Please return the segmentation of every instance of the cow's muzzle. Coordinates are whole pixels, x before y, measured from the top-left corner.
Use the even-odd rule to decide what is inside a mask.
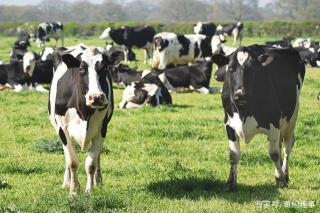
[[[245,90],[241,89],[237,89],[234,93],[234,99],[237,105],[245,105],[246,103],[246,94]]]
[[[102,94],[93,94],[88,96],[88,105],[94,108],[102,108],[106,106],[107,104],[107,100],[105,94],[101,93]]]

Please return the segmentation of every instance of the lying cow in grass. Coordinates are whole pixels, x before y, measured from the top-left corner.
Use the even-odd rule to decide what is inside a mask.
[[[64,48],[54,53],[54,64],[56,68],[51,85],[49,99],[49,114],[51,123],[55,129],[61,140],[65,156],[66,164],[63,187],[70,187],[70,194],[77,194],[79,190],[79,184],[77,175],[77,171],[79,166],[79,161],[72,143],[75,141],[79,144],[82,150],[88,148],[90,153],[86,159],[85,166],[87,174],[87,179],[86,192],[91,192],[94,186],[102,184],[100,164],[100,155],[107,131],[107,127],[112,115],[114,105],[111,75],[109,71],[108,66],[118,63],[124,56],[122,51],[112,50],[107,51],[101,48],[90,48],[83,45],[79,45],[71,49]]]
[[[213,60],[209,59],[208,61],[200,61],[193,65],[187,66],[180,66],[173,68],[169,68],[162,70],[153,70],[153,72],[157,73],[160,79],[164,84],[169,91],[180,91],[181,89],[184,91],[186,90],[197,91],[201,93],[208,94],[215,91],[215,89],[209,87],[211,77]]]
[[[155,73],[152,72],[142,77],[139,81],[132,82],[129,86],[127,86],[124,91],[122,100],[119,104],[119,108],[124,109],[140,108],[145,105],[154,106],[165,104],[172,104],[172,99],[170,94],[167,89],[163,84],[158,77],[159,76]]]

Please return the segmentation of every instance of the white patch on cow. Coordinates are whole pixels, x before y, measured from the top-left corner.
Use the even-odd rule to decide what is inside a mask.
[[[97,71],[95,70],[95,66],[97,62],[101,63],[103,59],[102,54],[98,54],[94,55],[94,48],[89,48],[85,50],[81,56],[82,61],[86,62],[88,66],[88,80],[89,78],[88,87],[88,91],[85,96],[86,98],[86,105],[91,106],[93,101],[89,98],[92,96],[98,96],[104,94],[101,88],[99,81],[99,77]],[[107,100],[105,97],[103,105],[107,105]]]
[[[34,70],[35,64],[35,57],[34,53],[30,52],[28,52],[24,54],[23,59],[23,69],[26,74],[29,74],[29,76],[32,76]]]
[[[4,63],[2,62],[4,61],[0,60],[0,65]]]
[[[317,67],[320,67],[320,61],[316,61]]]
[[[214,35],[211,40],[211,42],[212,54],[214,55],[219,53],[221,48],[222,42],[220,35]],[[222,34],[221,36],[223,36]]]
[[[79,44],[74,46],[69,47],[65,47],[68,49],[64,51],[62,51],[62,54],[68,54],[72,55],[75,59],[76,58],[80,55],[87,49],[88,49],[88,47],[82,43]]]
[[[134,92],[135,88],[133,87],[135,87],[135,83],[133,82],[125,88],[123,92],[123,95],[122,100],[119,104],[119,108],[124,109],[122,108],[127,107],[126,104],[128,104],[132,99],[135,95]]]
[[[217,27],[217,31],[221,31],[223,28],[223,26],[222,25],[218,25]]]
[[[41,85],[42,84],[35,83],[34,89],[37,91],[45,93],[46,93],[50,92]]]
[[[149,70],[144,70],[143,69],[141,78],[143,78],[150,73],[152,72]]]
[[[240,51],[237,53],[237,57],[238,63],[242,66],[244,64],[247,59],[249,55],[248,52]]]
[[[228,68],[229,68],[227,64],[226,66],[226,72],[228,72]]]
[[[14,87],[13,87],[8,83],[7,83],[3,85],[1,83],[0,86],[0,90],[9,89],[14,89]]]
[[[42,61],[46,61],[48,55],[53,54],[54,50],[53,48],[49,47],[47,47],[47,49],[46,47],[42,53],[41,58]]]
[[[145,83],[143,88],[141,88],[147,91],[149,96],[154,96],[160,88],[155,84]]]
[[[107,43],[105,48],[108,52],[113,46],[113,45],[108,43],[108,45]]]
[[[110,37],[110,33],[111,29],[109,26],[108,28],[106,28],[100,36],[99,38],[103,40],[104,40]]]
[[[194,27],[194,33],[196,34],[200,34],[200,32],[202,29],[203,23],[202,22],[198,22]]]
[[[169,91],[171,91],[175,90],[175,89],[166,77],[165,73],[163,73],[158,76],[160,80]]]
[[[203,94],[209,94],[210,92],[210,90],[209,89],[205,87],[201,87],[201,88],[195,90]]]
[[[310,52],[315,53],[315,49],[312,47],[307,50],[312,51]]]
[[[225,44],[221,44],[221,47],[226,56],[229,56],[230,55],[237,50],[237,48],[231,47],[226,46]]]

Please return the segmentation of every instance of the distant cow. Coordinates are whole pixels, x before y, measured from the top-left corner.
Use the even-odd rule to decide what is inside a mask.
[[[163,104],[172,104],[172,99],[170,94],[167,89],[163,84],[155,73],[151,72],[138,81],[132,82],[131,85],[127,86],[124,91],[122,100],[119,104],[119,108],[123,109],[127,109],[138,108],[144,106],[144,105],[155,106]]]
[[[226,46],[224,43],[226,42],[225,37],[223,34],[218,34],[220,35],[214,35],[211,40],[211,45],[212,53],[213,55],[220,54],[228,56],[229,55],[233,53],[237,48],[231,47]]]
[[[291,45],[292,47],[291,42],[294,38],[289,36],[287,37],[283,37],[282,40],[274,41],[269,41],[265,42],[267,46],[274,47],[283,48],[287,47],[291,47]]]
[[[202,62],[197,62],[196,64],[189,66],[181,66],[174,68],[170,68],[162,70],[155,70],[152,72],[158,73],[160,79],[164,84],[169,91],[179,90],[181,88],[187,88],[193,91],[197,91],[201,93],[208,94],[212,91],[209,86],[211,77],[212,69],[212,64],[213,62],[211,58],[210,60]]]
[[[288,161],[292,147],[294,143],[294,129],[297,118],[299,106],[299,96],[303,83],[305,72],[305,68],[297,51],[292,48],[270,48],[263,46],[253,45],[248,47],[241,47],[233,54],[228,57],[220,55],[219,66],[228,65],[223,88],[222,99],[225,115],[224,121],[230,148],[230,152],[229,156],[231,165],[229,177],[227,183],[227,190],[232,191],[236,189],[237,183],[237,165],[240,158],[240,148],[239,139],[241,138],[248,144],[256,134],[261,133],[267,135],[269,142],[269,154],[275,166],[275,175],[277,187],[286,187],[289,180],[288,165]],[[284,156],[282,158],[280,150],[282,144]]]
[[[153,58],[153,62],[152,67],[158,69],[164,69],[170,64],[176,64],[174,65],[193,63],[197,60],[203,59],[212,55],[211,44],[211,39],[201,34],[180,35],[173,33],[167,32],[163,32],[155,35],[153,40],[154,48]]]
[[[56,67],[50,90],[48,109],[51,123],[59,136],[62,143],[66,161],[66,166],[64,178],[63,187],[70,187],[70,194],[77,194],[79,190],[79,185],[77,173],[79,162],[76,152],[72,144],[73,139],[79,144],[82,150],[88,148],[90,153],[86,159],[85,166],[87,174],[87,179],[86,192],[91,192],[94,186],[102,184],[100,164],[100,155],[107,131],[107,127],[112,115],[114,106],[113,100],[112,81],[108,66],[118,63],[120,59],[124,59],[122,51],[112,50],[107,51],[101,48],[87,47],[82,45],[71,49],[65,48],[57,50],[54,54],[54,66]]]
[[[218,25],[216,34],[222,34],[226,36],[233,36],[234,40],[233,45],[237,45],[236,44],[238,41],[241,46],[242,36],[243,24],[242,22],[238,22],[236,23],[228,24]]]
[[[23,59],[24,54],[28,51],[27,49],[30,45],[30,35],[26,33],[21,33],[18,37],[14,44],[14,46],[11,52],[10,57],[10,62],[13,62],[18,61]]]
[[[210,38],[211,38],[215,35],[216,29],[216,25],[213,23],[208,23],[198,22],[197,24],[193,25],[193,32],[196,34],[201,34],[205,35]]]
[[[297,38],[294,42],[292,46],[296,48],[297,47],[310,48],[311,44],[311,38],[306,38],[308,39],[302,38]]]
[[[313,67],[320,67],[320,50],[314,50],[316,49],[312,47],[307,49],[303,48],[295,48],[299,53],[302,60],[306,65],[308,64],[312,66]]]
[[[126,87],[127,86],[131,84],[132,82],[140,80],[142,77],[142,72],[135,69],[130,68],[128,65],[120,64],[118,66],[114,66],[111,68],[109,69],[113,70],[111,72],[113,82],[120,84],[121,84]]]
[[[100,39],[106,39],[110,37],[116,44],[124,46],[126,50],[130,53],[131,52],[133,47],[141,48],[145,50],[144,64],[145,63],[146,64],[148,59],[151,59],[152,55],[152,41],[155,34],[155,30],[153,27],[149,26],[130,27],[126,26],[127,27],[123,27],[115,29],[111,29],[110,27],[104,30],[104,32],[100,35]]]
[[[57,46],[57,40],[61,39],[62,46],[64,45],[63,28],[63,24],[60,22],[44,22],[39,24],[35,34],[36,42],[39,48],[45,44],[45,42],[50,41],[50,38],[54,38],[56,42],[55,46],[56,44]]]
[[[46,47],[45,49],[40,52],[40,60],[43,61],[53,61],[53,57],[54,49],[51,47]]]

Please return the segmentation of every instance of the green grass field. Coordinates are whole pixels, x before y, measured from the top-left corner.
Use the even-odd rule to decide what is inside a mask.
[[[290,175],[289,188],[277,189],[274,182],[274,166],[267,152],[268,144],[265,136],[258,136],[248,145],[241,143],[242,154],[238,168],[238,191],[231,193],[224,192],[224,185],[229,173],[229,157],[228,144],[223,123],[223,110],[219,94],[206,95],[195,93],[173,94],[173,106],[149,107],[128,111],[116,109],[108,129],[104,152],[101,157],[104,185],[89,195],[84,194],[86,175],[84,168],[85,151],[80,154],[80,162],[79,177],[81,192],[78,197],[69,197],[69,190],[61,188],[64,171],[64,157],[56,134],[49,122],[47,108],[47,94],[35,92],[24,92],[0,91],[0,180],[7,181],[0,184],[0,212],[106,212],[110,211],[141,212],[283,212],[320,212],[320,150],[320,115],[319,110],[320,104],[316,97],[320,89],[320,69],[307,68],[306,76],[300,99],[301,105],[295,133],[296,143],[293,149],[289,165]],[[8,61],[14,37],[1,37],[0,60]],[[89,45],[103,46],[104,43],[97,38],[66,38],[65,43],[70,46],[82,42]],[[244,38],[244,44],[262,43],[267,38]],[[122,89],[115,90],[115,104],[119,103],[122,96]],[[138,66],[141,70],[149,67],[138,63],[134,63],[129,66]],[[212,86],[222,86],[212,78]],[[142,52],[138,51],[137,57],[142,60]],[[314,208],[303,208],[311,205],[315,202]],[[38,51],[37,47],[32,49]]]

